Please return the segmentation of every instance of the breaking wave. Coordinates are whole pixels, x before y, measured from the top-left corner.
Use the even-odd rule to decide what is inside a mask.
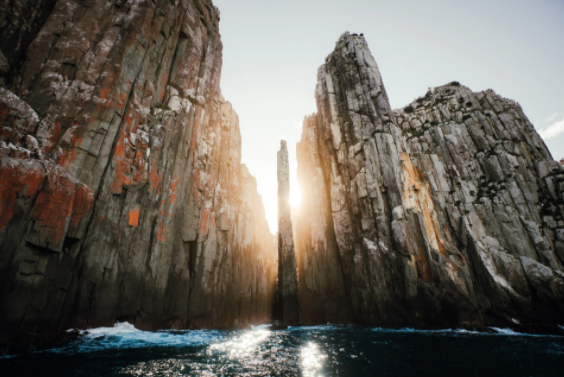
[[[199,346],[208,345],[223,338],[222,332],[215,330],[166,330],[153,332],[140,330],[136,328],[131,324],[127,322],[117,323],[112,327],[104,327],[92,329],[83,332],[83,338],[66,347],[52,351],[59,352],[66,352],[70,351],[81,352],[89,352],[112,349],[142,348],[163,346],[167,347],[180,346]]]

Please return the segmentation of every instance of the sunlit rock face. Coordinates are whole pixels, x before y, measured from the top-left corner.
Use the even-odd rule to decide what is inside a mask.
[[[286,141],[282,140],[280,149],[277,155],[278,204],[278,284],[275,315],[277,320],[281,321],[285,324],[295,324],[299,322],[299,304],[297,292],[297,276],[295,252],[290,204],[290,181],[288,151]]]
[[[242,326],[271,319],[277,271],[276,241],[269,231],[255,180],[241,163],[241,141],[237,114],[221,95],[219,85],[222,61],[222,47],[218,30],[219,12],[210,1],[88,1],[12,2],[1,5],[0,62],[0,322],[3,331],[32,330],[110,325],[117,320],[127,320],[144,329],[225,326]],[[39,6],[40,12],[24,11]]]
[[[302,195],[302,207],[295,217],[295,229],[301,315],[305,322],[348,321],[387,325],[440,326],[529,323],[555,323],[564,319],[564,218],[564,169],[551,156],[542,140],[517,103],[501,97],[491,90],[475,93],[456,82],[436,88],[402,109],[392,111],[378,68],[362,35],[345,33],[318,72],[316,95],[318,113],[305,119],[301,141],[298,145],[298,178]]]

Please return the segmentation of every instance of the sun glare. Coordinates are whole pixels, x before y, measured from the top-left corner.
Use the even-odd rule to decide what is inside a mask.
[[[299,189],[297,188],[292,187],[291,189],[290,196],[290,204],[292,208],[298,207],[300,203],[301,199],[301,193]]]
[[[302,372],[304,377],[315,377],[322,376],[320,373],[323,367],[323,360],[327,359],[327,355],[323,354],[318,345],[312,342],[308,342],[307,345],[302,348],[301,353]]]

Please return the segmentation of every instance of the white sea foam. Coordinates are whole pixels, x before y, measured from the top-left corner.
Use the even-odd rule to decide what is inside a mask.
[[[464,329],[450,329],[428,330],[419,330],[412,328],[391,329],[383,328],[373,328],[373,331],[382,332],[409,333],[426,334],[450,334],[454,335],[459,334],[466,334],[486,336],[510,336],[533,337],[557,337],[560,335],[548,335],[538,334],[520,333],[508,328],[489,327],[496,332],[485,332],[475,331]]]
[[[559,335],[551,335],[539,334],[523,333],[517,332],[511,329],[507,328],[490,327],[491,329],[496,331],[497,333],[493,335],[515,336],[526,337],[562,337]]]
[[[423,330],[411,328],[400,328],[396,329],[392,328],[385,328],[377,327],[372,329],[372,331],[380,332],[401,333],[438,334],[444,333],[447,334],[485,334],[481,332],[464,329],[449,329],[427,330]],[[343,329],[350,329],[359,328],[359,326],[351,325],[335,325],[328,323],[327,325],[307,326],[303,326],[291,327],[287,328],[291,331],[323,331]]]
[[[404,328],[396,329],[382,328],[378,327],[371,330],[381,332],[407,333],[430,334],[485,334],[480,332],[464,329],[449,329],[427,330],[420,330],[412,328]]]
[[[124,322],[122,323],[117,323],[112,327],[103,327],[88,330],[83,339],[78,341],[72,345],[53,351],[58,352],[66,352],[72,350],[80,352],[88,352],[112,349],[137,348],[142,348],[160,346],[186,346],[190,345],[195,346],[210,344],[222,338],[219,331],[212,330],[160,331],[155,332],[139,330],[129,323]]]
[[[288,330],[293,331],[308,331],[315,330],[319,331],[334,330],[338,328],[345,328],[350,326],[342,325],[337,326],[329,324],[327,325],[307,326],[288,326]]]
[[[494,330],[499,334],[504,335],[516,336],[523,335],[528,335],[526,334],[522,334],[514,331],[514,330],[507,328],[490,327]]]

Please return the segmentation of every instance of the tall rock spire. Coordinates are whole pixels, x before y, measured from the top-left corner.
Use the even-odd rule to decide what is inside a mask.
[[[277,173],[278,177],[278,243],[279,261],[277,315],[279,320],[286,324],[299,323],[299,312],[297,292],[297,283],[296,262],[293,237],[290,204],[290,194],[289,171],[288,153],[286,141],[281,140],[281,148],[277,155],[278,159]]]
[[[379,69],[362,35],[344,33],[319,70],[316,97],[318,113],[305,119],[301,141],[298,146],[298,178],[304,200],[295,218],[301,319],[303,323],[354,322],[400,326],[510,326],[518,320],[522,325],[561,322],[564,317],[564,289],[562,266],[564,259],[564,187],[561,183],[564,169],[552,156],[517,102],[502,97],[490,90],[476,93],[456,82],[435,88],[402,109],[391,110]]]

